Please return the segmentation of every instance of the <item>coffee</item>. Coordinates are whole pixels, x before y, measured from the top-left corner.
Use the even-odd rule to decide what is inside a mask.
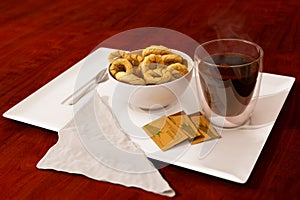
[[[236,116],[241,114],[245,109],[251,100],[257,80],[260,62],[251,57],[240,54],[231,54],[216,54],[202,60],[198,66],[200,73],[199,73],[202,90],[207,104],[214,113],[223,116]]]

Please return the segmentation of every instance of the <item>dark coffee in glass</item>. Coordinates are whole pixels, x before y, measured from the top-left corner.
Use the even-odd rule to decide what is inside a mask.
[[[256,47],[253,43],[244,42],[243,40],[229,39],[224,40],[217,40],[211,43],[206,43],[196,50],[195,59],[196,69],[198,73],[199,82],[202,101],[203,112],[209,117],[218,117],[219,119],[223,119],[223,126],[234,127],[243,124],[250,116],[254,108],[248,108],[254,98],[257,97],[260,83],[262,67],[262,52],[259,52],[260,49]]]

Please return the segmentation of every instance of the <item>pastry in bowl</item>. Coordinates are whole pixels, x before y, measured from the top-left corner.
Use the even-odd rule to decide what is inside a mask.
[[[131,52],[120,51],[116,51],[110,54],[109,58],[110,64],[108,68],[108,73],[110,78],[117,86],[115,92],[119,92],[124,93],[124,99],[130,104],[137,107],[145,109],[153,109],[166,106],[178,99],[188,86],[192,75],[193,63],[192,59],[187,55],[179,51],[170,49],[164,46],[153,45],[144,49]]]

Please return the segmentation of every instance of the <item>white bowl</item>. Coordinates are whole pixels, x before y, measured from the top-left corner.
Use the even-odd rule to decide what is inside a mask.
[[[176,50],[172,50],[172,52],[180,55],[187,60],[188,66],[188,73],[181,77],[177,79],[170,82],[165,83],[156,85],[133,85],[116,80],[108,71],[109,80],[114,84],[114,90],[113,101],[116,102],[128,103],[129,105],[137,107],[143,109],[156,109],[168,106],[170,104],[179,99],[179,98],[184,92],[189,85],[193,72],[193,61],[189,56],[182,52]]]

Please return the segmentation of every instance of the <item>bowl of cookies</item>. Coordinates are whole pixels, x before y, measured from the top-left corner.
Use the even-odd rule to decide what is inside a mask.
[[[119,50],[112,52],[108,58],[110,63],[108,70],[109,79],[116,85],[114,92],[123,98],[118,98],[118,100],[125,101],[131,105],[143,109],[155,109],[165,107],[179,99],[189,85],[192,76],[193,66],[193,61],[188,55],[180,51],[175,50],[159,45],[152,45],[142,49],[130,52]]]

